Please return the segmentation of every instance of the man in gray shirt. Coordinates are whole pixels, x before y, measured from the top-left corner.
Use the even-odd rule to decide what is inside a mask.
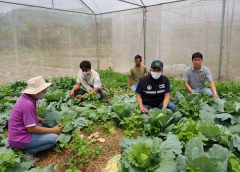
[[[198,93],[202,92],[204,94],[210,96],[214,96],[212,97],[216,98],[218,97],[218,93],[217,93],[215,84],[212,77],[211,72],[208,68],[202,65],[203,56],[201,53],[197,52],[192,55],[192,61],[193,65],[187,68],[184,73],[184,85],[187,90],[191,93]],[[206,79],[208,82],[209,80],[210,88],[207,88],[205,83]]]

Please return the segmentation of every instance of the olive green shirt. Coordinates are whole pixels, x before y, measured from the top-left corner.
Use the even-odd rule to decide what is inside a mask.
[[[131,68],[129,74],[129,78],[130,76],[132,80],[132,84],[136,85],[139,81],[139,79],[143,77],[144,75],[148,73],[148,68],[145,66],[141,64],[141,65],[142,66],[138,67],[135,66]]]

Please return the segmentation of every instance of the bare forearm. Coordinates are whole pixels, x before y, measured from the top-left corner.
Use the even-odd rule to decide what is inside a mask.
[[[213,93],[213,97],[218,98],[219,97],[216,89],[215,83],[213,81],[211,82],[210,83],[210,87]]]
[[[187,89],[189,93],[193,93],[193,91],[191,87],[186,80],[184,83],[185,88]]]
[[[214,82],[210,82],[210,87],[213,93],[217,93],[216,87]]]
[[[100,88],[94,87],[94,89],[92,91],[96,93],[99,93],[100,92]]]
[[[130,76],[129,75],[128,81],[128,85],[129,89],[132,84],[132,80]]]
[[[72,90],[73,91],[79,90],[78,89],[82,86],[80,85],[82,84],[78,83],[76,84],[75,84]]]
[[[139,108],[143,108],[142,98],[140,94],[137,94],[137,101]]]
[[[49,128],[43,127],[36,125],[32,127],[28,127],[27,129],[30,133],[37,134],[46,134],[53,133],[53,131],[54,133],[53,128]]]
[[[163,107],[167,108],[166,107],[168,106],[170,99],[170,93],[166,93],[163,101]]]

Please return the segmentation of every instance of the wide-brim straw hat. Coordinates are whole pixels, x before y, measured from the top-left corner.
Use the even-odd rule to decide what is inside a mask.
[[[34,95],[39,93],[49,87],[52,83],[46,83],[42,76],[40,76],[32,78],[27,81],[27,88],[21,93],[24,93]]]

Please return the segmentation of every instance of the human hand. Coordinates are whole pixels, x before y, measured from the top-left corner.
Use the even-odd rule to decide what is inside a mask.
[[[127,88],[128,93],[130,90],[131,92],[131,87],[129,85]]]
[[[213,95],[213,98],[219,98],[218,94],[217,93],[216,91]]]
[[[160,109],[164,110],[167,110],[167,107],[164,106]]]
[[[197,92],[193,91],[192,90],[191,94],[199,94]]]
[[[70,97],[74,97],[74,90],[71,90],[69,94]]]
[[[43,118],[38,117],[38,122],[41,123],[42,123],[43,119]]]
[[[141,107],[140,110],[141,113],[147,113],[148,111],[149,110],[143,107]]]
[[[84,98],[83,95],[77,95],[76,98],[80,100]]]
[[[53,133],[58,134],[60,134],[62,130],[62,127],[60,125],[56,125],[56,126],[51,129],[53,129]]]

